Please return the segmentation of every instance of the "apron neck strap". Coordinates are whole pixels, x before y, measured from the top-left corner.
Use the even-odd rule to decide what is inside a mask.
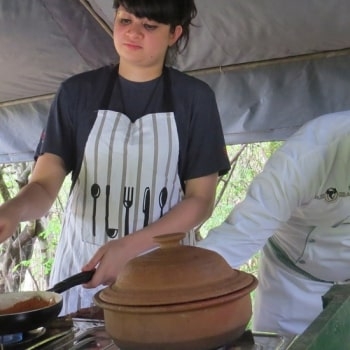
[[[100,103],[99,109],[104,110],[109,110],[109,106],[110,107],[116,80],[118,79],[119,65],[116,65],[113,69],[108,80],[103,96]],[[173,111],[173,104],[171,90],[171,82],[168,68],[164,67],[163,70],[164,87],[163,92],[163,105],[166,111]]]

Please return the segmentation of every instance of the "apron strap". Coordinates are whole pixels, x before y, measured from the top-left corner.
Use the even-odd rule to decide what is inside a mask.
[[[101,100],[98,105],[98,110],[108,110],[108,108],[113,91],[113,90],[115,83],[116,78],[118,73],[118,69],[119,65],[116,65],[113,69],[108,80],[107,79],[107,84]],[[79,176],[79,171],[81,167],[81,160],[79,164],[79,167],[73,171],[72,176],[72,180],[70,189],[70,193],[71,193]],[[97,114],[97,110],[93,113]]]
[[[108,81],[102,98],[98,109],[101,110],[108,110],[109,108],[110,102],[112,95],[115,82],[118,76],[118,73],[119,65],[116,65],[112,71],[112,72]]]
[[[115,95],[121,94],[121,89],[118,74],[119,69],[119,65],[116,65],[107,83],[107,85],[100,103],[98,108],[101,110],[110,110],[113,103],[113,110],[118,111],[125,113],[123,104],[120,97],[120,101],[111,98],[116,96]],[[165,65],[162,73],[164,86],[163,88],[162,105],[161,107],[162,111],[174,111],[174,107],[172,95],[172,87],[170,75],[169,70]]]
[[[169,73],[169,69],[168,69],[165,67],[164,66],[163,73],[164,81],[163,100],[163,106],[165,107],[167,111],[174,111],[174,107],[171,90],[171,81]]]

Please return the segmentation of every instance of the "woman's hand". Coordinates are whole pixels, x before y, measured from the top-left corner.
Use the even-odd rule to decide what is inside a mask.
[[[89,288],[93,288],[99,285],[108,285],[113,284],[117,277],[119,273],[125,265],[133,256],[133,255],[128,248],[128,236],[123,238],[110,241],[98,249],[94,255],[88,263],[84,267],[83,265],[82,271],[87,271],[96,268],[96,272],[94,274],[92,279],[88,283],[84,284],[84,287]]]
[[[0,208],[0,243],[2,243],[3,242],[14,234],[20,221],[19,219],[19,215],[18,210],[16,210],[15,206],[11,206],[10,203],[4,203]]]
[[[0,206],[0,243],[12,236],[15,232],[20,222],[30,220],[37,219],[45,215],[55,200],[66,175],[64,164],[62,159],[56,155],[50,154],[44,154],[38,158],[28,184],[21,189],[17,195]]]
[[[111,241],[99,248],[92,258],[81,270],[85,271],[96,268],[96,272],[91,280],[83,286],[89,288],[96,287],[101,284],[108,285],[114,283],[119,273],[128,261],[138,255],[156,247],[153,237],[162,234],[178,232],[188,232],[208,218],[212,212],[215,198],[215,192],[218,174],[216,173],[204,177],[188,180],[186,183],[186,193],[184,199],[174,207],[160,219],[139,231],[119,239]]]

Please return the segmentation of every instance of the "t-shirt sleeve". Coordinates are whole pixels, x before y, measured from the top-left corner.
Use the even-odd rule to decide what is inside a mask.
[[[111,65],[102,67],[98,69],[81,73],[71,77],[62,82],[55,96],[50,108],[47,124],[43,131],[41,139],[37,148],[36,157],[46,152],[55,154],[61,157],[64,161],[67,173],[72,172],[73,180],[76,179],[80,169],[87,139],[95,120],[97,111],[103,98],[105,90],[111,74],[115,67]]]
[[[42,133],[35,155],[36,160],[42,153],[51,153],[57,155],[63,159],[68,174],[73,169],[74,159],[74,148],[75,146],[71,115],[73,107],[69,97],[64,87],[61,85],[55,96],[50,108],[48,119],[46,126]]]
[[[208,175],[217,172],[222,176],[229,171],[230,167],[228,156],[218,109],[214,93],[206,84],[201,84],[195,89],[190,113],[189,134],[186,152],[186,158],[183,167],[183,178],[188,179],[200,177]]]
[[[303,147],[299,145],[299,149],[295,149],[294,144],[288,144],[276,151],[267,162],[262,172],[255,177],[248,189],[245,199],[234,207],[230,214],[222,224],[210,230],[206,239],[200,242],[198,246],[216,251],[225,258],[230,265],[237,268],[243,264],[265,245],[268,239],[290,219],[293,214],[299,207],[313,198],[319,184],[320,164],[319,158],[311,155],[304,156]]]

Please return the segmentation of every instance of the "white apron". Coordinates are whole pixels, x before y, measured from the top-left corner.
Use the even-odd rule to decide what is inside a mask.
[[[167,113],[147,114],[132,123],[124,113],[107,110],[99,110],[86,144],[84,157],[79,175],[68,201],[60,240],[51,277],[51,285],[73,274],[80,272],[82,266],[89,260],[99,247],[112,239],[117,239],[136,231],[157,220],[179,202],[183,195],[178,172],[179,143],[175,118],[171,105]],[[77,286],[64,293],[63,308],[60,314],[66,314],[92,305],[94,294],[104,286],[94,289],[87,289]],[[184,243],[188,245],[193,238],[191,233],[192,238],[188,238]]]

